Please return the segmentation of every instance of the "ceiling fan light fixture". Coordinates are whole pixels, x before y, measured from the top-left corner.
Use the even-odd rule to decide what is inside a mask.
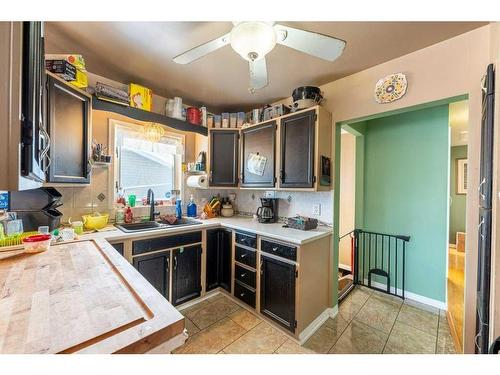
[[[261,59],[275,47],[276,43],[276,33],[273,27],[273,23],[257,21],[252,21],[248,22],[242,22],[235,25],[230,34],[230,43],[232,48],[244,59],[248,61],[255,61]]]

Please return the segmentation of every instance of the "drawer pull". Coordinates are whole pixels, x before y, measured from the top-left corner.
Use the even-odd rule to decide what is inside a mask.
[[[243,273],[239,275],[241,276],[239,277],[244,278],[246,275],[246,273]]]
[[[240,293],[240,297],[244,297],[245,295],[245,293]]]
[[[278,249],[278,247],[273,247],[272,250],[274,252],[276,252]]]
[[[240,258],[244,258],[248,255],[244,253],[245,254],[241,254],[240,257]]]

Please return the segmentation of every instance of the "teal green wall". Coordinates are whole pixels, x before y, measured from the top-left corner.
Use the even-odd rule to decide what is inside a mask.
[[[450,158],[450,186],[451,204],[450,209],[449,232],[449,241],[452,245],[456,243],[456,232],[465,232],[466,208],[466,195],[463,194],[459,195],[456,194],[456,167],[457,159],[467,158],[467,145],[455,146],[451,147]]]
[[[412,236],[407,248],[406,269],[406,290],[430,298],[444,302],[446,293],[447,212],[448,192],[449,141],[448,136],[448,104],[367,121],[353,127],[364,135],[364,152],[363,224],[364,230]]]

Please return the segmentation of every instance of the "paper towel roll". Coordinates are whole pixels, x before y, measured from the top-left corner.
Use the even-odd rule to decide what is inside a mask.
[[[206,175],[192,175],[194,176],[189,176],[187,179],[187,186],[195,188],[208,188],[208,180]]]

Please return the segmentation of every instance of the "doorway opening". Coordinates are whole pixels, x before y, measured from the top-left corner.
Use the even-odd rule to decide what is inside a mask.
[[[458,353],[463,351],[464,292],[465,287],[464,282],[465,249],[466,241],[466,212],[468,152],[468,101],[464,100],[449,104],[450,146],[450,160],[449,219],[449,233],[447,285],[447,318]]]

